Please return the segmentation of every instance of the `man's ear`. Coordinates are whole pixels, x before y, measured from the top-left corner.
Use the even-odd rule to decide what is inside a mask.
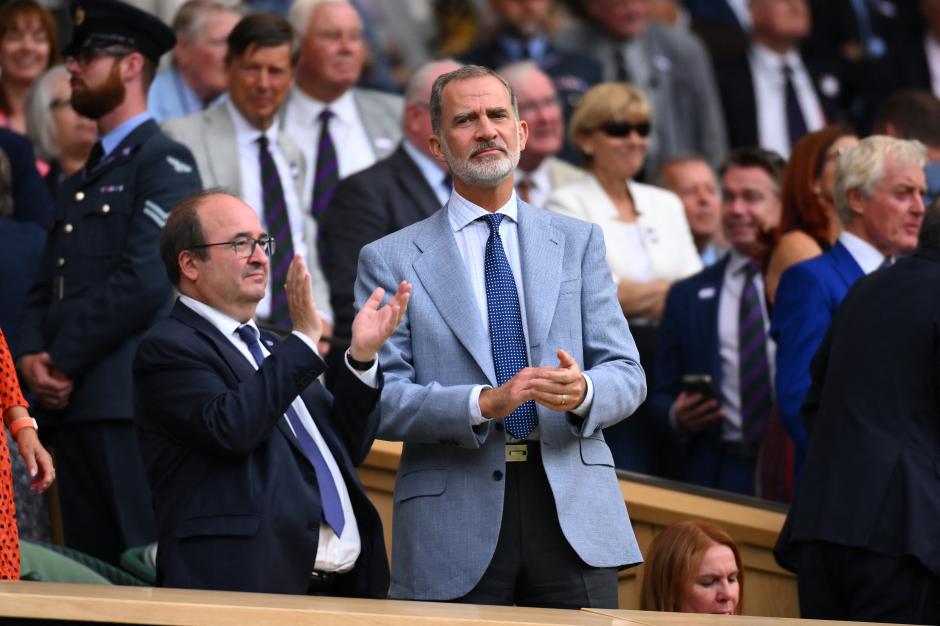
[[[181,277],[186,279],[190,282],[196,282],[198,278],[199,270],[196,257],[191,250],[182,250],[178,256],[178,265]]]
[[[860,189],[849,189],[846,194],[847,200],[852,213],[859,216],[863,215],[865,211],[864,202],[863,203],[864,197]]]
[[[141,76],[143,71],[144,62],[144,58],[142,54],[138,52],[133,52],[120,60],[123,64],[123,71],[122,76],[125,82],[129,82],[133,79]]]
[[[437,161],[446,166],[446,159],[440,139],[435,135],[431,135],[428,139],[428,146],[431,153]]]

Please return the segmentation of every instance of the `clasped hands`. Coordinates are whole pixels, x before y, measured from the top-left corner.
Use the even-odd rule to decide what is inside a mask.
[[[507,417],[519,406],[530,399],[554,411],[570,411],[578,407],[584,400],[587,390],[587,386],[578,364],[565,350],[559,348],[557,355],[560,364],[556,367],[545,366],[524,368],[500,387],[483,389],[480,394],[479,403],[482,415],[489,419],[502,419]]]
[[[26,383],[39,403],[46,408],[52,410],[60,410],[65,408],[69,401],[74,385],[72,380],[56,366],[49,352],[22,355],[18,360],[17,365]]]
[[[350,353],[354,360],[366,362],[374,360],[379,350],[394,331],[405,315],[412,290],[411,284],[403,280],[399,285],[396,294],[384,305],[380,306],[385,292],[381,287],[375,289],[353,320]],[[301,256],[296,254],[289,268],[285,287],[290,315],[294,330],[302,333],[315,343],[319,341],[323,331],[322,323],[313,300],[310,275]]]

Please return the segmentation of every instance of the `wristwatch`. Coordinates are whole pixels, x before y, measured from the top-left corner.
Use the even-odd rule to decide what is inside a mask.
[[[346,350],[346,359],[348,364],[354,369],[360,372],[365,372],[372,368],[376,361],[375,357],[369,361],[359,361],[354,359],[351,354],[351,350]]]

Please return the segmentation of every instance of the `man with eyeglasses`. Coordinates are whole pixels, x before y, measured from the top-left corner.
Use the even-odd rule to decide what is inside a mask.
[[[762,235],[775,227],[780,218],[780,183],[785,163],[777,154],[753,148],[733,151],[720,169],[722,228],[731,250],[721,261],[688,278],[673,284],[668,294],[660,330],[653,391],[650,398],[651,412],[673,436],[679,454],[684,456],[683,480],[694,484],[750,495],[757,495],[758,457],[774,406],[773,373],[774,346],[768,335],[769,321],[760,263],[766,251]]]
[[[335,399],[316,380],[327,367],[315,349],[323,328],[310,291],[310,275],[300,254],[293,257],[285,282],[293,331],[285,338],[258,329],[254,321],[257,306],[264,296],[278,244],[263,228],[255,211],[239,199],[215,189],[184,200],[173,212],[162,235],[160,248],[166,272],[181,294],[169,316],[157,324],[141,343],[133,365],[138,402],[137,427],[152,486],[159,529],[158,586],[277,593],[385,597],[389,578],[381,521],[358,480],[355,469],[367,456],[378,426],[378,413],[373,411],[383,382],[376,354],[406,312],[411,287],[402,281],[386,305],[379,307],[384,292],[376,289],[353,320],[351,343],[337,376]]]
[[[34,408],[42,425],[48,427],[60,474],[60,498],[66,545],[115,564],[123,550],[155,540],[154,521],[144,469],[132,424],[133,407],[130,363],[141,335],[170,305],[171,287],[161,268],[157,241],[170,210],[181,198],[200,189],[200,179],[189,150],[165,137],[147,112],[147,90],[160,56],[174,45],[174,34],[158,18],[121,2],[90,0],[71,4],[74,26],[71,45],[64,50],[71,79],[73,108],[97,123],[98,139],[85,166],[62,183],[55,203],[54,218],[39,274],[30,294],[23,319],[18,366],[35,399]]]
[[[516,93],[520,118],[528,124],[529,133],[525,150],[521,153],[514,180],[516,190],[521,199],[537,207],[544,207],[553,190],[586,177],[586,171],[573,166],[557,157],[564,144],[565,124],[560,100],[550,77],[531,61],[522,61],[504,66],[499,71]]]

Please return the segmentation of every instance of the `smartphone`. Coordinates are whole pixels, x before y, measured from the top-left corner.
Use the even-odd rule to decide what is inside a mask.
[[[715,399],[717,396],[711,376],[707,374],[687,374],[682,376],[680,384],[680,389],[688,394],[701,394],[704,400]]]

